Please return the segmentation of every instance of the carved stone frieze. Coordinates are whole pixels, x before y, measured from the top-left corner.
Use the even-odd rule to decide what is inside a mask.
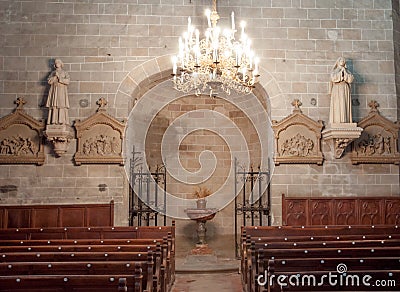
[[[366,163],[389,163],[400,164],[400,156],[398,143],[400,126],[399,122],[393,122],[381,116],[377,108],[380,105],[375,101],[371,101],[369,104],[371,110],[367,117],[366,117],[357,124],[364,129],[362,134],[353,144],[352,155],[351,159],[353,164]]]
[[[122,146],[124,135],[125,123],[119,121],[107,113],[105,107],[107,103],[105,99],[101,98],[97,103],[99,106],[97,112],[88,118],[82,121],[79,120],[75,122],[75,127],[77,132],[78,148],[74,158],[76,164],[79,165],[83,163],[117,163],[123,165]]]
[[[5,164],[35,164],[40,165],[44,164],[45,158],[43,140],[43,131],[45,127],[44,122],[38,121],[29,115],[24,111],[23,106],[26,102],[23,98],[19,97],[16,101],[17,107],[14,112],[0,119],[0,163]]]
[[[284,119],[278,122],[274,120],[272,126],[275,136],[275,155],[274,160],[276,165],[283,163],[306,163],[310,164],[315,163],[321,165],[323,161],[323,155],[321,149],[321,132],[323,125],[321,120],[317,122],[302,113],[299,107],[301,106],[301,102],[297,99],[292,102],[294,108],[293,113]]]

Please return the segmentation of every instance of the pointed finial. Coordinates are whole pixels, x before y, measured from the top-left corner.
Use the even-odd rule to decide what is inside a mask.
[[[107,105],[107,100],[105,98],[101,97],[97,102],[97,103],[99,106],[98,110],[105,110],[105,106]]]
[[[378,112],[379,103],[377,101],[373,100],[369,102],[368,105],[371,109],[370,112]]]
[[[25,104],[27,103],[24,99],[23,97],[18,97],[16,101],[15,100],[15,104],[17,104],[17,109],[22,109],[24,105]]]

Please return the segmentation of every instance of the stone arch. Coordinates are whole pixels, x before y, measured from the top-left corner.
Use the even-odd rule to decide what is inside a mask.
[[[147,61],[139,65],[126,75],[120,84],[115,97],[119,104],[127,105],[129,113],[140,113],[136,119],[129,116],[128,120],[144,122],[146,125],[152,121],[152,114],[159,108],[158,104],[175,99],[179,99],[188,95],[173,89],[172,82],[168,87],[172,72],[171,55],[165,55]],[[254,156],[262,160],[263,153],[268,153],[268,157],[272,157],[273,151],[273,144],[268,145],[273,138],[272,127],[270,126],[271,114],[275,108],[281,110],[283,105],[285,110],[288,103],[278,83],[269,72],[260,67],[260,78],[259,82],[251,95],[257,99],[240,96],[241,98],[248,99],[243,101],[243,104],[262,103],[262,107],[256,108],[257,110],[251,111],[256,127],[256,133],[262,133],[261,140],[265,141],[260,151],[260,157]],[[126,128],[134,132],[126,133],[126,137],[135,137],[135,139],[147,131],[145,127],[139,126],[129,126]],[[143,102],[149,101],[148,107],[139,102],[134,108],[134,101],[143,98]],[[136,142],[133,138],[130,141],[126,140],[125,147],[132,145]],[[127,154],[132,148],[125,148],[125,153]],[[145,152],[145,148],[143,147],[139,150]],[[262,163],[261,166],[266,166],[266,163]],[[142,118],[147,116],[149,120]],[[274,165],[271,165],[273,171]],[[237,95],[233,94],[230,97]]]
[[[129,110],[133,107],[134,101],[140,98],[153,87],[159,83],[171,77],[172,72],[171,57],[173,55],[164,55],[147,61],[139,65],[129,72],[119,86],[115,97],[114,104],[116,100],[128,105]],[[260,80],[253,92],[255,96],[264,101],[270,108],[267,110],[270,115],[272,109],[288,109],[287,101],[278,83],[271,73],[260,67]]]

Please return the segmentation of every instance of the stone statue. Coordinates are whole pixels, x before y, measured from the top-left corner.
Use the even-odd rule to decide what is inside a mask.
[[[69,106],[68,93],[67,88],[70,82],[70,77],[68,73],[63,70],[63,62],[59,59],[55,59],[54,65],[55,69],[48,78],[48,83],[51,87],[50,88],[46,105],[49,109],[47,124],[64,125],[69,125],[69,120],[68,112]]]
[[[335,64],[331,73],[330,90],[331,97],[329,123],[352,123],[351,98],[351,85],[349,85],[353,82],[354,78],[351,72],[347,69],[345,57],[339,57]]]

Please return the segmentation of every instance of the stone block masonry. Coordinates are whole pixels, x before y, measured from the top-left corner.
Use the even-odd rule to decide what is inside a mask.
[[[70,95],[70,120],[84,119],[97,109],[96,101],[102,96],[108,100],[109,111],[118,119],[127,119],[135,102],[162,80],[169,78],[172,68],[170,56],[178,51],[178,38],[185,29],[188,17],[192,16],[192,23],[203,30],[206,25],[204,14],[205,4],[198,1],[160,0],[76,1],[68,0],[57,2],[46,0],[25,1],[15,0],[0,2],[0,83],[0,115],[4,116],[13,111],[15,98],[22,96],[27,100],[26,111],[37,119],[43,119],[48,115],[44,106],[48,89],[46,81],[53,58],[60,57],[71,76]],[[356,123],[369,112],[368,102],[373,99],[380,103],[380,114],[393,121],[400,119],[399,46],[399,3],[393,0],[343,1],[315,0],[255,0],[247,1],[217,1],[221,25],[228,26],[230,13],[234,10],[237,20],[247,20],[247,32],[261,61],[262,75],[260,79],[266,109],[271,119],[280,120],[292,112],[291,101],[295,98],[301,99],[303,112],[316,120],[328,121],[329,107],[329,73],[338,56],[345,56],[355,77],[352,87],[353,117]],[[76,150],[76,143],[71,143],[68,153],[60,158],[55,158],[50,147],[46,145],[46,163],[42,166],[0,165],[0,173],[0,204],[108,202],[114,198],[116,209],[115,222],[119,225],[127,224],[128,182],[123,168],[115,165],[90,165],[74,166],[72,158]],[[281,193],[291,196],[399,195],[399,165],[352,165],[347,152],[341,160],[333,159],[329,145],[323,144],[325,159],[323,166],[307,165],[280,165],[274,169],[271,188],[274,225],[281,223]],[[223,157],[221,167],[229,167],[222,150],[223,142],[217,139],[209,140],[208,133],[195,133],[195,143],[190,144],[190,135],[182,146],[186,169],[195,170],[198,162],[198,151],[210,147]],[[256,161],[260,154],[252,134],[253,130],[239,113],[233,112],[230,118],[243,126]],[[231,204],[220,219],[216,218],[215,231],[233,235],[233,220],[228,220],[232,209]],[[196,103],[189,97],[187,102],[171,104],[171,108],[164,109],[171,119],[190,109]],[[163,134],[163,125],[155,123],[152,137],[156,139]],[[223,169],[214,180],[218,184],[228,169]],[[205,108],[214,108],[206,98],[201,102]],[[171,188],[187,193],[187,189],[171,184]],[[99,184],[107,184],[106,191],[100,190]],[[8,185],[16,186],[12,188],[1,188]]]

